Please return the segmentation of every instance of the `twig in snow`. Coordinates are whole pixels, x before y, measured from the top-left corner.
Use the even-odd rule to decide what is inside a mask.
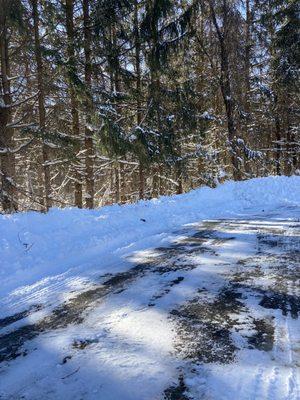
[[[80,368],[79,366],[76,370],[69,374],[61,378],[61,379],[65,379],[73,375],[79,371],[80,369]]]
[[[29,251],[31,249],[34,244],[34,243],[29,244],[31,243],[29,243],[23,242],[20,237],[20,232],[18,232],[18,239],[21,245],[24,246],[25,250],[25,251]]]

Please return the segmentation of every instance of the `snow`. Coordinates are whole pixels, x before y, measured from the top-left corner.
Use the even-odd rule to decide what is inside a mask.
[[[193,371],[187,373],[186,383],[189,389],[189,396],[193,399],[206,398],[220,400],[243,399],[296,400],[300,398],[299,382],[300,376],[298,367],[299,359],[297,353],[299,349],[299,320],[285,314],[278,310],[266,312],[259,304],[259,299],[245,290],[243,295],[244,303],[247,307],[247,312],[235,313],[230,314],[237,322],[238,330],[230,332],[236,340],[236,345],[240,348],[238,360],[234,364],[218,363],[193,365]],[[283,210],[275,218],[278,222],[269,222],[258,220],[244,221],[247,225],[248,239],[242,229],[230,230],[230,234],[235,234],[237,241],[229,242],[226,246],[220,249],[218,261],[223,268],[218,267],[217,276],[221,277],[227,274],[235,263],[239,260],[249,260],[257,252],[254,231],[251,232],[251,226],[264,230],[265,226],[280,229],[286,225],[280,218],[284,216],[290,221],[294,216],[299,221],[299,210],[290,212]],[[244,337],[251,337],[253,332],[249,323],[249,316],[258,320],[268,321],[271,325],[274,320],[274,345],[272,351],[268,352],[249,349]],[[255,286],[269,290],[270,281],[278,279],[273,275],[272,268],[268,259],[262,265],[265,270],[269,269],[269,275],[261,277],[256,277]],[[300,287],[293,292],[289,292],[290,296],[300,295]],[[213,281],[212,277],[204,282],[204,286],[209,287]],[[222,282],[214,278],[215,286],[222,286]],[[280,249],[274,248],[280,258]],[[295,269],[294,274],[296,279],[298,273]],[[202,275],[206,268],[201,268]],[[247,286],[247,282],[243,281],[243,285]],[[187,371],[192,369],[188,365]],[[297,243],[299,247],[299,235]]]
[[[132,205],[113,205],[94,210],[81,210],[74,208],[52,209],[46,214],[31,212],[0,216],[0,256],[1,264],[0,277],[2,285],[0,291],[2,296],[21,296],[29,290],[28,285],[48,286],[52,280],[56,282],[63,279],[64,283],[63,291],[75,289],[81,280],[95,273],[117,272],[118,268],[126,268],[120,261],[123,254],[157,244],[161,236],[185,224],[203,219],[235,216],[246,210],[262,208],[266,211],[280,206],[300,204],[300,176],[292,177],[270,177],[250,180],[242,182],[227,182],[214,189],[204,187],[185,194],[139,202]],[[5,307],[1,307],[0,316],[5,311]]]
[[[216,119],[216,117],[211,113],[207,111],[204,111],[203,113],[199,115],[199,117],[205,120],[211,120],[211,121]]]
[[[286,231],[280,240],[285,240],[284,249],[293,251],[293,240],[297,240],[300,212],[300,177],[288,177],[271,177],[239,182],[226,182],[215,189],[201,188],[182,195],[143,201],[132,205],[104,207],[96,210],[52,209],[46,215],[32,212],[0,216],[1,300],[0,319],[32,308],[32,312],[0,329],[0,356],[1,352],[1,338],[25,326],[33,326],[48,316],[55,307],[76,298],[79,293],[106,289],[105,284],[120,271],[125,273],[135,266],[139,267],[133,276],[125,277],[127,284],[125,288],[117,282],[107,297],[98,296],[83,312],[84,322],[54,327],[34,337],[24,344],[27,355],[0,363],[0,399],[53,399],[162,400],[164,389],[177,384],[179,374],[183,375],[190,399],[238,400],[299,400],[299,380],[295,358],[299,348],[299,321],[278,311],[260,307],[258,293],[250,291],[256,286],[263,291],[277,282],[269,252],[259,253],[257,232]],[[243,309],[239,312],[234,310],[227,316],[236,322],[238,329],[231,329],[231,335],[239,351],[235,364],[194,363],[178,354],[182,329],[178,329],[178,321],[170,316],[171,311],[196,297],[200,303],[213,304],[221,290],[228,285],[229,277],[239,273],[243,274]],[[266,321],[274,321],[274,350],[267,352],[247,348],[247,339],[254,331],[253,318]],[[203,249],[191,251],[193,242],[188,241],[185,250],[180,251],[168,246],[180,245],[201,229],[207,230],[210,224],[218,226],[218,238],[207,237]],[[254,282],[245,278],[257,265],[262,266],[265,273],[257,275]],[[282,255],[282,248],[278,245],[268,250],[278,263]],[[145,273],[147,266],[152,263],[158,269],[158,273]],[[299,295],[299,288],[292,286],[288,288],[288,295]]]

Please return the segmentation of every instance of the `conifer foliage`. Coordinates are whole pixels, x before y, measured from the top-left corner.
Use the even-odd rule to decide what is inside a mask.
[[[123,203],[186,191],[201,185],[213,186],[226,179],[240,180],[272,174],[300,174],[300,135],[299,130],[300,108],[300,6],[297,0],[94,0],[0,0],[0,212],[9,213],[21,210],[35,210],[46,211],[51,207],[73,206],[90,208],[113,203]]]

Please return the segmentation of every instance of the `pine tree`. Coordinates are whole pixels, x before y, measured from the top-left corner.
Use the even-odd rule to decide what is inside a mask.
[[[85,71],[85,92],[86,90],[85,109],[86,116],[85,123],[85,164],[86,186],[86,207],[91,209],[94,205],[94,188],[93,165],[94,152],[93,135],[91,128],[93,107],[92,88],[92,61],[91,46],[92,44],[90,12],[90,0],[83,0],[83,12],[84,34]]]
[[[23,9],[20,1],[11,2],[8,0],[1,0],[0,5],[0,52],[1,70],[0,93],[0,131],[1,181],[2,185],[1,192],[1,199],[2,207],[4,212],[12,212],[18,210],[17,194],[15,177],[15,171],[14,130],[12,127],[12,109],[18,105],[14,101],[11,89],[11,75],[10,44],[10,30],[16,27],[19,28],[22,26],[22,15]]]
[[[73,174],[74,188],[74,202],[77,207],[82,208],[83,204],[82,199],[82,177],[79,171],[76,159],[80,150],[80,136],[79,105],[77,93],[78,77],[76,63],[75,44],[74,21],[74,0],[65,0],[65,15],[66,21],[67,43],[67,55],[68,59],[67,64],[68,82],[70,95],[73,135],[77,141],[77,145],[75,147],[75,161]]]
[[[39,128],[41,132],[45,131],[46,125],[45,93],[44,86],[44,70],[41,49],[40,37],[39,28],[39,21],[38,0],[31,0],[32,6],[32,11],[34,32],[35,55],[37,67],[38,94],[39,120]],[[49,149],[46,143],[44,141],[42,144],[42,155],[43,163],[44,181],[45,203],[46,210],[48,211],[52,204],[51,197],[51,182],[50,167],[48,164],[50,157]]]
[[[214,186],[228,178],[241,179],[272,174],[293,174],[299,171],[299,4],[294,0],[244,0],[211,0],[204,2],[185,0],[170,1],[154,0],[65,0],[61,1],[43,0],[1,0],[0,60],[0,110],[1,212],[31,209],[43,211],[53,206],[74,206],[91,208],[114,202],[120,203],[183,192],[200,185]]]

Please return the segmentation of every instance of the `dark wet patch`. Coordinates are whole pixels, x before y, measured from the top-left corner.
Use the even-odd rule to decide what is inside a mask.
[[[189,238],[186,238],[181,240],[176,243],[171,244],[170,247],[166,248],[157,248],[158,251],[161,252],[164,258],[175,258],[182,254],[186,255],[193,254],[202,254],[209,253],[207,254],[217,255],[216,251],[211,248],[206,246],[199,242],[198,243],[193,239],[189,240]]]
[[[184,394],[187,392],[187,388],[184,382],[184,379],[182,375],[180,375],[178,381],[178,385],[175,385],[168,388],[164,391],[164,400],[189,400],[189,398]]]
[[[60,365],[64,365],[65,364],[70,360],[72,359],[72,356],[70,355],[66,356],[65,356],[60,364]]]
[[[175,279],[167,283],[165,288],[157,294],[153,296],[152,297],[149,302],[147,306],[151,307],[155,306],[155,300],[157,300],[163,297],[168,294],[171,290],[171,286],[172,287],[181,283],[184,279],[184,277],[180,276]]]
[[[285,317],[289,312],[292,318],[297,319],[300,311],[300,297],[295,295],[290,295],[283,293],[270,292],[265,294],[259,304],[261,306],[268,309],[280,309]]]
[[[214,239],[219,238],[220,232],[219,233],[218,229],[210,229],[202,228],[204,229],[199,228],[192,236],[193,238],[197,238],[201,240],[201,239],[205,240],[210,239]]]
[[[0,319],[0,328],[3,328],[14,323],[27,317],[34,312],[40,311],[43,307],[43,306],[39,304],[31,306],[29,309],[28,309],[10,316]]]
[[[212,255],[217,256],[218,254],[213,248],[204,245],[209,240],[213,241],[210,243],[215,246],[219,246],[225,242],[230,241],[236,238],[225,233],[227,232],[221,232],[216,228],[220,223],[220,221],[207,221],[198,227],[192,227],[197,230],[190,236],[181,239],[176,243],[170,246],[170,250],[173,249],[179,250],[184,250],[186,254],[199,252],[202,253],[208,253]]]
[[[7,334],[0,336],[0,362],[6,361],[14,359],[23,354],[22,347],[25,342],[33,339],[40,334],[51,330],[64,328],[71,324],[78,324],[82,323],[89,309],[99,301],[109,294],[120,291],[123,287],[123,285],[128,284],[138,277],[143,275],[151,268],[151,264],[138,265],[128,271],[117,274],[110,278],[101,285],[87,291],[81,293],[72,299],[53,310],[51,314],[40,321],[34,324],[27,325]]]
[[[171,312],[177,323],[177,329],[178,339],[175,347],[180,355],[186,359],[190,359],[196,362],[209,363],[215,362],[220,363],[229,363],[234,361],[235,355],[237,349],[231,337],[231,328],[233,328],[236,322],[231,316],[245,308],[240,300],[241,294],[231,287],[223,289],[213,302],[208,302],[201,296],[194,299],[178,309]]]
[[[74,340],[72,344],[72,347],[76,349],[82,350],[91,345],[99,342],[99,339],[97,338],[93,338],[95,339],[84,339]]]
[[[282,252],[277,255],[269,254],[264,254],[239,261],[238,264],[240,266],[239,271],[234,274],[232,278],[229,275],[228,278],[244,291],[250,291],[259,298],[259,305],[267,309],[281,310],[284,316],[290,314],[295,319],[299,318],[300,308],[300,297],[297,290],[299,286],[300,276],[300,252],[293,250],[286,252]],[[267,287],[264,286],[266,281],[269,283]],[[259,278],[265,278],[261,282]]]
[[[186,247],[179,245],[173,245],[175,246],[155,249],[159,252],[159,256],[137,265],[129,270],[110,276],[100,285],[79,294],[67,302],[54,309],[51,314],[37,323],[24,326],[14,331],[4,335],[0,335],[0,362],[11,360],[16,358],[24,353],[22,349],[24,343],[35,338],[40,334],[49,331],[57,329],[62,329],[71,324],[81,324],[84,320],[89,310],[98,302],[110,294],[114,294],[121,293],[130,284],[137,279],[142,277],[149,273],[164,274],[181,270],[186,271],[190,270],[196,267],[196,266],[185,261]],[[204,251],[200,248],[199,251]]]
[[[173,286],[178,284],[184,280],[184,277],[180,276],[178,277],[172,281],[171,280],[170,286]]]
[[[6,361],[17,358],[22,355],[27,355],[27,350],[22,350],[22,346],[26,340],[30,340],[36,337],[40,332],[40,330],[36,329],[35,325],[28,325],[20,328],[10,333],[0,336],[0,362]]]
[[[153,268],[152,272],[157,274],[162,275],[172,272],[181,271],[189,271],[196,268],[196,265],[189,263],[188,263],[183,260],[181,261],[180,259],[174,260],[171,259],[168,263],[163,264]]]
[[[170,292],[170,290],[171,289],[167,288],[163,290],[159,293],[155,295],[151,298],[149,303],[148,306],[155,306],[155,305],[154,301],[159,299],[162,298],[162,297]]]
[[[259,350],[267,351],[271,351],[273,349],[274,339],[274,331],[275,331],[273,323],[270,319],[254,319],[253,321],[255,332],[256,333],[247,338],[250,348],[255,348]]]
[[[257,244],[258,252],[260,252],[267,248],[269,248],[268,249],[277,247],[281,245],[282,245],[282,237],[280,236],[276,236],[264,234],[258,234],[257,237]]]
[[[193,300],[172,313],[178,324],[178,350],[184,357],[203,362],[230,362],[234,360],[236,348],[231,338],[230,332],[236,322],[232,319],[232,314],[240,312],[244,306],[239,300],[241,291],[249,290],[261,297],[261,307],[273,309],[281,309],[284,314],[291,312],[292,317],[297,319],[299,312],[299,297],[286,294],[291,285],[296,286],[295,270],[299,261],[299,236],[282,236],[282,232],[266,226],[266,234],[261,234],[258,238],[258,245],[257,265],[251,268],[245,263],[245,270],[228,279],[233,284],[221,292],[215,301],[211,303],[203,301],[203,293]],[[108,295],[120,293],[125,290],[134,281],[150,273],[161,275],[177,271],[189,271],[196,268],[195,264],[187,262],[186,256],[190,254],[202,254],[207,253],[217,256],[217,252],[206,245],[208,240],[214,245],[220,246],[224,242],[235,239],[223,230],[229,231],[237,227],[247,230],[247,221],[228,221],[208,221],[198,227],[192,227],[193,234],[167,247],[162,247],[155,249],[158,253],[157,257],[147,259],[142,263],[125,272],[106,276],[103,283],[77,295],[72,299],[56,308],[50,315],[37,323],[21,327],[13,332],[0,336],[0,361],[9,360],[28,353],[22,347],[24,343],[47,331],[63,328],[71,324],[79,324],[83,322],[89,310]],[[259,264],[261,257],[266,257],[265,249],[271,250],[276,246],[287,250],[286,254],[281,254],[270,259],[270,265],[266,266],[278,277],[272,288],[265,290],[260,289],[254,278],[264,275]],[[0,328],[24,318],[36,310],[31,309],[0,320]],[[179,277],[149,302],[149,306],[154,306],[154,300],[168,293],[171,286],[178,284],[183,280]],[[252,346],[264,346],[263,338],[253,338]],[[264,332],[267,328],[263,326],[257,326],[257,332]],[[84,348],[91,343],[85,342],[77,348]],[[254,230],[258,227],[252,226],[248,229]],[[191,232],[190,227],[183,232]],[[223,231],[217,230],[220,224]]]
[[[200,237],[200,238],[196,236],[192,236],[190,237],[186,237],[182,238],[178,241],[178,245],[182,245],[182,246],[186,245],[191,246],[202,246],[207,240],[206,238]]]
[[[229,237],[225,237],[214,239],[213,241],[213,245],[219,245],[217,246],[221,245],[226,242],[231,241],[236,239],[236,238],[232,236],[227,236]]]
[[[237,349],[230,333],[234,331],[240,334],[248,328],[251,322],[254,333],[246,338],[250,347],[262,351],[271,351],[274,343],[274,326],[273,317],[254,319],[240,300],[241,294],[246,298],[252,298],[266,308],[281,309],[284,314],[291,313],[292,318],[297,318],[299,314],[299,298],[296,294],[299,286],[300,245],[299,236],[286,235],[287,229],[273,228],[263,221],[251,226],[247,226],[248,221],[220,221],[222,232],[216,233],[218,229],[196,233],[193,238],[194,243],[200,242],[203,247],[205,242],[204,237],[209,238],[211,243],[220,245],[227,240],[235,239],[225,233],[238,228],[244,231],[250,231],[253,236],[257,230],[264,230],[257,237],[257,255],[238,261],[236,271],[221,275],[227,280],[229,287],[221,292],[215,301],[209,302],[205,300],[205,288],[202,289],[202,293],[192,301],[171,312],[177,324],[178,339],[176,345],[177,352],[184,358],[188,358],[194,363],[229,363],[234,361]],[[234,319],[234,314],[245,313],[244,323]],[[265,282],[269,282],[269,287],[265,287]]]
[[[273,228],[269,228],[269,230],[264,229],[264,233],[257,234],[257,245],[258,253],[263,253],[266,251],[271,251],[276,248],[282,252],[288,252],[290,256],[293,253],[299,253],[300,241],[300,235],[286,235],[286,231],[283,230],[279,231],[280,233]],[[270,233],[266,233],[266,231]]]
[[[249,282],[255,280],[255,278],[259,278],[264,276],[264,273],[259,266],[253,266],[244,271],[239,271],[233,274],[231,277],[230,281],[234,283],[242,283]]]
[[[298,319],[300,312],[300,296],[293,294],[288,294],[288,289],[296,293],[297,281],[295,283],[295,275],[289,278],[289,274],[293,274],[292,270],[285,273],[284,267],[280,274],[274,276],[272,284],[266,289],[260,287],[260,282],[255,280],[255,278],[264,277],[265,274],[258,272],[254,272],[252,273],[248,271],[244,273],[235,274],[232,281],[231,281],[237,289],[238,288],[246,294],[254,296],[259,299],[259,305],[266,309],[281,310],[283,315],[286,316],[290,314],[293,319]]]

